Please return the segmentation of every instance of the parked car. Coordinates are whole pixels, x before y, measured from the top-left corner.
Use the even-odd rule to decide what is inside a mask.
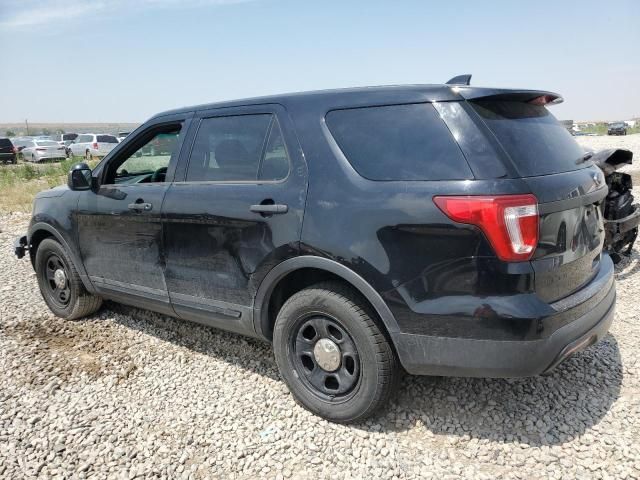
[[[36,162],[40,162],[43,160],[61,160],[66,158],[65,148],[52,140],[42,140],[33,138],[33,139],[28,141],[22,150],[21,153],[25,161]]]
[[[563,99],[551,92],[471,87],[464,76],[444,85],[377,87],[303,93],[221,103],[174,110],[154,116],[92,170],[81,162],[70,171],[67,185],[36,195],[29,231],[15,242],[16,256],[30,255],[44,300],[55,315],[70,319],[93,314],[105,298],[273,342],[276,363],[294,398],[308,410],[336,422],[362,421],[394,394],[400,366],[409,374],[515,378],[549,372],[569,357],[604,337],[613,319],[615,292],[612,260],[602,250],[604,234],[601,204],[608,192],[603,175],[546,107]],[[154,158],[136,155],[157,141],[173,147]]]
[[[12,142],[9,138],[0,138],[0,162],[5,164],[10,163],[17,164],[17,150],[14,146]]]
[[[95,158],[100,158],[106,156],[119,143],[116,137],[112,135],[100,134],[80,134],[69,147],[72,156],[83,157],[88,160]]]
[[[17,137],[12,139],[13,144],[16,149],[16,153],[17,159],[23,158],[22,157],[22,150],[27,146],[31,144],[32,138],[30,137]]]
[[[131,132],[118,132],[116,136],[117,136],[118,142],[122,142]]]
[[[625,123],[623,122],[613,122],[615,123],[610,123],[608,126],[607,134],[610,135],[626,135],[627,133],[627,127]]]
[[[65,147],[65,152],[68,158],[71,156],[70,145],[77,139],[78,135],[77,133],[64,133],[55,135],[53,139],[61,145]]]

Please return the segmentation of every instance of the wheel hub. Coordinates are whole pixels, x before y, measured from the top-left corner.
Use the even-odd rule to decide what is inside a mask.
[[[60,269],[57,269],[54,274],[54,281],[57,288],[62,289],[65,287],[67,279],[64,270]]]
[[[328,372],[333,372],[339,368],[341,360],[341,354],[339,346],[328,338],[322,338],[317,341],[314,347],[313,352],[317,364],[324,370]]]

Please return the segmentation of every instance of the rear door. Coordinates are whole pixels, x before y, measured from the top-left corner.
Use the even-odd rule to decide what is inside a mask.
[[[165,223],[165,277],[171,301],[176,313],[184,318],[247,334],[253,334],[252,307],[255,292],[265,274],[282,260],[297,255],[301,230],[307,186],[306,166],[286,112],[279,104],[204,111],[198,119],[188,156],[181,158],[180,169],[167,193],[163,208],[163,219]]]
[[[469,103],[495,137],[506,153],[518,175],[522,177],[538,200],[540,216],[539,231],[539,243],[531,263],[535,271],[536,292],[542,299],[551,302],[569,295],[589,282],[598,272],[604,238],[604,230],[601,203],[608,192],[602,172],[585,158],[585,153],[568,132],[543,105],[495,97],[474,100]]]

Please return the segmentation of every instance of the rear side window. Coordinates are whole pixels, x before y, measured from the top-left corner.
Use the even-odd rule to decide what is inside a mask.
[[[98,135],[97,138],[97,142],[104,143],[119,143],[116,137],[109,135]]]
[[[521,102],[492,100],[469,102],[492,132],[512,160],[519,174],[524,177],[560,173],[574,170],[588,166],[589,162],[582,162],[584,152],[569,133],[544,106],[538,106]]]
[[[445,180],[472,179],[473,175],[461,151],[451,133],[431,104],[400,105],[336,110],[327,113],[326,120],[329,129],[345,156],[357,172],[364,177],[373,180]]]
[[[77,143],[83,143],[92,142],[93,140],[93,135],[79,135],[77,139]]]
[[[289,168],[289,160],[277,119],[272,114],[256,114],[208,118],[201,121],[192,151],[187,172],[186,181],[237,181],[280,180],[287,176]]]

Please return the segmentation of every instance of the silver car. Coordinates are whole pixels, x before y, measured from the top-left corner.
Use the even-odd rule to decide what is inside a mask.
[[[100,158],[106,156],[119,143],[117,138],[113,135],[101,134],[80,134],[76,139],[69,147],[73,156],[79,157],[83,157],[88,160],[95,158]]]
[[[56,141],[50,140],[31,139],[25,142],[25,146],[21,151],[22,156],[25,161],[38,162],[43,160],[66,159],[66,154],[65,147],[58,144]]]

